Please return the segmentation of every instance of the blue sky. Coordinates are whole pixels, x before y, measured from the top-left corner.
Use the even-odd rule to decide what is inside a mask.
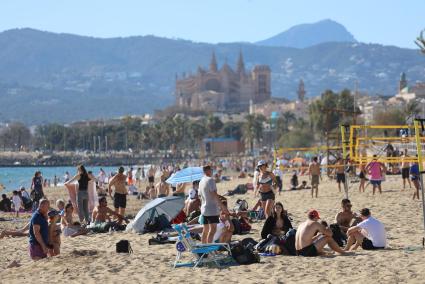
[[[180,38],[210,43],[241,41],[253,42],[267,38],[285,30],[296,24],[313,22],[329,18],[341,23],[360,41],[415,48],[413,41],[422,29],[425,29],[425,0],[291,0],[134,0],[0,0],[0,31],[15,28],[29,27],[49,31],[70,33],[100,37],[111,37],[149,34],[171,38]]]

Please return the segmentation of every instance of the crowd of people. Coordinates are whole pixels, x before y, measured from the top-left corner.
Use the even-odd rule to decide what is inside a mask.
[[[147,187],[143,193],[136,190],[138,197],[152,199],[173,196],[185,197],[182,220],[196,226],[192,231],[199,233],[202,243],[225,242],[229,243],[241,223],[249,224],[255,211],[257,218],[265,221],[259,237],[260,242],[271,243],[280,248],[279,252],[294,251],[296,255],[313,256],[324,254],[325,246],[338,253],[343,254],[356,249],[360,246],[364,249],[380,249],[386,247],[386,235],[384,225],[371,216],[370,210],[366,208],[361,209],[358,215],[351,210],[351,202],[347,199],[342,200],[342,208],[331,225],[321,219],[318,211],[313,209],[308,211],[306,219],[295,228],[289,214],[281,202],[275,202],[276,197],[283,189],[283,173],[272,169],[266,161],[260,160],[256,165],[253,175],[253,188],[256,205],[251,209],[229,210],[227,198],[218,194],[216,183],[221,181],[221,168],[208,165],[202,167],[204,174],[201,180],[192,182],[190,189],[186,188],[188,184],[169,185],[166,181],[172,174],[178,171],[180,167],[158,167],[152,166],[146,171],[140,167],[135,171],[132,167],[126,171],[124,167],[119,167],[116,173],[107,178],[103,169],[96,177],[82,165],[78,166],[76,175],[72,177],[67,173],[65,185],[78,184],[78,189],[75,202],[58,200],[54,210],[43,192],[43,180],[40,172],[36,172],[32,180],[31,194],[23,188],[13,193],[11,200],[3,194],[0,204],[0,210],[7,211],[23,208],[29,199],[32,205],[26,207],[34,210],[30,222],[19,230],[5,230],[1,233],[0,238],[7,236],[28,236],[30,257],[35,260],[60,254],[61,236],[74,237],[93,232],[107,232],[111,230],[123,230],[128,220],[125,215],[130,187],[140,188],[142,179],[147,179]],[[307,172],[310,182],[309,186],[305,180],[299,185],[296,171],[290,180],[291,189],[311,189],[311,196],[317,198],[321,176],[321,168],[317,157],[313,157]],[[378,174],[384,170],[378,161],[372,161],[360,172],[371,176],[369,181],[380,190],[379,183],[372,183],[378,179]],[[94,183],[99,195],[98,204],[91,210],[89,206],[89,193],[90,183]],[[339,159],[337,163],[336,178],[338,183],[345,183],[345,170],[342,163]],[[292,235],[293,243],[291,248],[287,247],[289,242],[282,241]],[[108,195],[113,201],[113,209],[108,207]],[[74,221],[75,208],[78,212],[79,221]]]

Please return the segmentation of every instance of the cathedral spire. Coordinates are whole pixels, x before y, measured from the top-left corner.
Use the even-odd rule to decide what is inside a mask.
[[[213,51],[210,64],[209,68],[211,72],[217,72],[217,64],[215,54]]]
[[[245,67],[243,57],[241,49],[239,55],[239,56],[237,64],[237,72],[240,76],[241,75],[245,74]]]

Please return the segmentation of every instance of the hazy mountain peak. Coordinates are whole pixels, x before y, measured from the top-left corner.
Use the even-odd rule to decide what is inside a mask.
[[[294,26],[289,29],[270,38],[257,42],[257,44],[267,46],[281,46],[299,48],[304,48],[327,42],[356,42],[356,40],[352,34],[342,25],[330,19],[325,19],[318,22],[298,25]]]

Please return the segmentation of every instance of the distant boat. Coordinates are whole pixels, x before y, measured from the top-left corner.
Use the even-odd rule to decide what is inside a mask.
[[[21,162],[17,161],[12,164],[14,165],[21,165]]]

